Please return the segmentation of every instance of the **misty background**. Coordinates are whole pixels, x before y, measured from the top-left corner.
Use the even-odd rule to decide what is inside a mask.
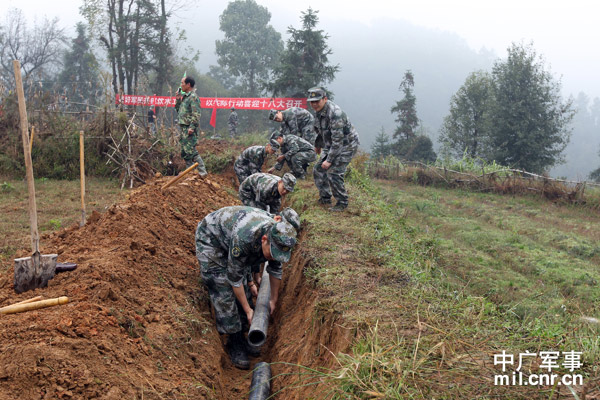
[[[372,19],[369,23],[350,20],[333,12],[325,13],[319,8],[319,4],[312,4],[313,9],[320,11],[318,28],[329,34],[328,45],[334,51],[330,58],[332,64],[339,64],[340,68],[334,81],[328,85],[335,95],[334,102],[342,107],[359,132],[362,149],[369,151],[377,134],[383,129],[390,137],[397,124],[389,109],[402,97],[399,86],[405,71],[410,69],[414,76],[414,91],[418,116],[427,135],[433,140],[435,151],[439,149],[438,135],[443,118],[448,114],[450,98],[460,87],[471,72],[478,70],[490,71],[495,59],[506,57],[506,53],[482,48],[475,51],[467,40],[455,33],[414,24],[405,20],[399,15]],[[585,179],[589,172],[600,166],[600,133],[597,128],[600,124],[600,83],[596,80],[592,82],[579,82],[576,72],[556,70],[548,62],[545,67],[563,82],[563,98],[572,96],[577,113],[571,125],[573,130],[571,140],[564,153],[566,162],[553,168],[550,172],[552,176],[559,176],[571,179]],[[224,36],[219,29],[219,16],[227,6],[227,2],[198,1],[184,6],[176,11],[171,21],[172,26],[185,31],[189,48],[201,52],[197,65],[200,72],[208,74],[210,65],[218,65],[214,42]],[[270,24],[282,35],[284,43],[288,38],[287,27],[301,28],[300,11],[306,9],[303,4],[296,4],[295,9],[285,2],[258,1],[272,12]],[[64,3],[58,16],[62,26],[71,30],[77,21],[85,21],[78,13],[79,2],[72,0]],[[35,6],[32,0],[18,3],[14,0],[8,0],[9,6],[23,9],[32,21],[32,12],[43,13],[43,6]],[[513,41],[529,43],[544,57],[544,51],[536,47],[536,42],[526,37],[515,37]],[[212,94],[199,93],[200,97]],[[572,75],[561,78],[568,72]],[[55,14],[47,14],[50,19]]]

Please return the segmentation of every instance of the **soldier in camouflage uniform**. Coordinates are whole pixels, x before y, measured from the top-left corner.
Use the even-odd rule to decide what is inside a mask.
[[[235,367],[249,369],[248,350],[247,343],[244,338],[243,326],[252,322],[253,312],[249,287],[253,287],[252,293],[256,295],[256,289],[249,272],[264,262],[269,261],[267,269],[271,286],[270,308],[273,313],[278,299],[278,294],[282,276],[281,263],[289,261],[291,251],[296,242],[296,232],[291,225],[285,222],[278,222],[262,211],[246,207],[224,207],[208,215],[198,224],[195,235],[196,253],[200,265],[201,277],[208,290],[211,302],[214,307],[217,331],[221,334],[228,334],[227,351]]]
[[[195,80],[189,76],[181,80],[181,91],[177,94],[175,107],[178,114],[178,121],[180,128],[180,137],[181,155],[185,162],[187,167],[191,166],[195,161],[199,164],[197,169],[201,177],[207,176],[207,172],[203,161],[195,147],[198,141],[198,132],[200,116],[200,102],[196,94],[193,89],[195,85]]]
[[[328,100],[325,92],[320,86],[309,89],[308,101],[316,113],[315,124],[315,131],[318,135],[316,141],[317,150],[322,147],[321,157],[315,165],[313,172],[315,182],[320,194],[319,204],[331,204],[332,193],[338,203],[329,209],[333,211],[341,211],[348,207],[348,196],[344,184],[344,174],[359,145],[359,137],[355,129],[339,106]]]
[[[277,213],[281,206],[282,198],[288,193],[293,191],[296,182],[296,178],[292,174],[288,173],[284,174],[282,178],[268,173],[255,173],[247,178],[240,184],[239,191],[239,198],[244,205],[257,208],[268,211],[272,213]]]
[[[233,139],[237,134],[238,118],[237,111],[236,113],[234,106],[233,108],[232,106],[230,115],[228,119],[228,125],[230,136]]]
[[[316,134],[314,130],[314,118],[312,114],[305,109],[298,107],[293,107],[282,111],[274,110],[270,110],[269,119],[277,122],[281,122],[281,132],[286,135],[290,134],[298,136],[304,139],[314,145]]]
[[[298,179],[305,179],[308,165],[316,160],[316,154],[313,145],[304,139],[294,135],[285,135],[281,132],[274,132],[270,139],[273,146],[278,145],[281,151],[281,155],[277,159],[277,163],[267,172],[273,172],[273,170],[281,170],[286,161],[294,176]]]
[[[244,150],[236,160],[234,164],[234,170],[240,184],[249,176],[260,171],[267,155],[271,154],[275,154],[276,151],[269,142],[264,146],[252,146]]]

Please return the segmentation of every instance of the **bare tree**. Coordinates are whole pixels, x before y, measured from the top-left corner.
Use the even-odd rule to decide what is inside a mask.
[[[113,77],[112,85],[115,93],[133,94],[137,90],[141,77],[146,76],[153,70],[157,73],[156,85],[153,89],[160,93],[168,80],[172,67],[170,60],[172,53],[172,36],[168,26],[168,19],[173,11],[167,8],[166,0],[84,0],[84,6],[80,9],[91,27],[93,36],[99,40],[106,51]]]
[[[52,20],[44,19],[42,23],[34,23],[34,28],[30,30],[21,10],[17,9],[10,9],[6,17],[5,24],[0,26],[0,83],[5,87],[14,87],[14,78],[12,60],[16,59],[20,61],[24,75],[23,79],[25,82],[35,75],[41,78],[60,64],[63,49],[67,38],[63,29],[58,26],[58,17]]]

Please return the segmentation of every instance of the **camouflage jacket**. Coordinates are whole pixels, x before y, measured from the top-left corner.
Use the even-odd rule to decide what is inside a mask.
[[[305,109],[298,107],[293,107],[282,111],[283,118],[281,128],[281,132],[285,134],[290,134],[298,136],[313,144],[316,137],[314,130],[314,118],[312,114]]]
[[[339,106],[328,100],[322,110],[316,114],[315,123],[315,131],[318,136],[317,141],[318,145],[322,143],[323,153],[322,157],[326,157],[326,161],[333,163],[335,160],[343,151],[357,148],[360,143],[357,131],[347,118],[346,114]]]
[[[228,120],[228,124],[233,125],[237,125],[238,123],[238,116],[236,112],[234,110],[229,116]]]
[[[300,137],[293,135],[283,135],[283,142],[280,147],[281,153],[285,158],[290,163],[293,156],[300,152],[315,152],[313,145],[306,140]],[[283,166],[283,162],[277,162],[274,167],[278,170],[281,170]]]
[[[194,91],[191,91],[186,93],[182,93],[183,97],[181,100],[177,100],[175,107],[178,113],[178,124],[182,126],[190,126],[194,128],[198,128],[201,114],[200,102],[199,99]]]
[[[278,183],[281,179],[278,176],[266,173],[261,173],[260,172],[251,175],[240,184],[239,191],[239,195],[240,199],[245,205],[249,205],[266,210],[268,205],[270,211],[274,213],[278,212],[281,206],[281,196],[278,190]]]
[[[267,154],[264,146],[251,146],[243,151],[237,158],[236,163],[242,166],[246,166],[252,169],[260,170],[261,169]]]
[[[271,214],[250,207],[240,206],[231,206],[222,208],[207,215],[197,226],[195,237],[197,258],[201,262],[210,260],[227,269],[227,279],[232,286],[240,287],[245,277],[251,277],[250,271],[254,268],[258,269],[261,263],[267,261],[262,250],[262,236],[269,233],[272,226],[276,223],[273,219]],[[282,276],[281,263],[274,261],[268,261],[267,272],[280,280]]]

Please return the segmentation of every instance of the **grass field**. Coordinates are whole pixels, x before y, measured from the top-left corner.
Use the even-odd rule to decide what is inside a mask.
[[[308,256],[313,261],[305,273],[323,294],[317,313],[334,311],[341,314],[347,326],[355,326],[359,337],[351,354],[339,355],[337,368],[301,375],[306,382],[326,379],[332,389],[326,398],[346,399],[379,398],[489,399],[494,398],[527,399],[573,398],[572,393],[599,395],[600,328],[593,318],[600,318],[600,306],[598,290],[600,251],[600,218],[597,212],[581,207],[558,206],[541,199],[493,195],[427,187],[395,182],[373,181],[355,171],[350,178],[351,205],[346,213],[336,215],[314,205],[317,195],[312,185],[306,183],[293,195],[293,206],[303,211],[302,218],[309,232],[305,240]],[[517,357],[524,352],[582,351],[584,386],[495,386],[494,377],[499,371],[493,357],[504,351]],[[537,356],[527,361],[526,373],[540,372],[541,357]],[[552,372],[568,373],[562,366]]]
[[[30,251],[30,226],[28,208],[28,194],[27,185],[24,180],[9,180],[0,178],[0,213],[1,217],[0,234],[0,264],[5,266],[10,265],[17,250],[24,249]],[[38,214],[38,227],[40,235],[77,223],[81,220],[80,182],[75,181],[39,179],[35,181],[36,199]],[[119,182],[110,179],[86,178],[86,211],[87,215],[91,214],[94,210],[101,211],[124,197],[126,191],[119,190]]]
[[[561,321],[565,314],[578,314],[582,316],[600,316],[599,270],[600,260],[600,212],[576,206],[558,206],[546,200],[530,197],[515,197],[418,186],[398,183],[378,182],[387,201],[406,212],[407,219],[424,231],[430,232],[436,237],[442,265],[448,276],[470,293],[484,296],[500,306],[501,310],[514,315],[524,321],[541,318],[552,321]]]

